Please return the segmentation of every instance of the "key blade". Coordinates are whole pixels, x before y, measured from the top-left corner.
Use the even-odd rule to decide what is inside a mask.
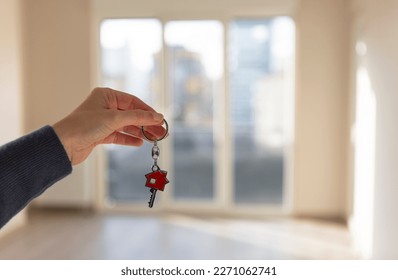
[[[148,203],[149,208],[152,208],[156,197],[157,189],[155,189],[151,188],[150,190],[151,194],[150,199]]]

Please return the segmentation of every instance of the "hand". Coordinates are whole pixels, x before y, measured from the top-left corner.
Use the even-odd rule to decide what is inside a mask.
[[[144,138],[141,131],[141,126],[146,126],[146,134],[152,138],[159,138],[165,133],[165,129],[161,126],[163,122],[163,115],[158,113],[152,108],[135,96],[108,88],[97,88],[92,91],[90,96],[75,110],[68,116],[53,125],[54,130],[60,139],[68,155],[73,166],[84,161],[95,147],[99,144],[116,144],[134,146],[142,146]]]

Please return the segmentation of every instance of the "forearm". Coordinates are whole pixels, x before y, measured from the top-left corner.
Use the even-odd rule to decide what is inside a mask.
[[[5,224],[16,214],[21,210],[33,199],[38,196],[54,183],[72,172],[72,167],[64,148],[57,135],[51,126],[46,126],[32,133],[22,137],[1,147],[0,148],[0,228]]]

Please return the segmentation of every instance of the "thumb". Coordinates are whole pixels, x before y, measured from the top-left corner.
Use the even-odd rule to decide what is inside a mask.
[[[112,119],[112,126],[116,129],[127,126],[132,125],[140,126],[153,125],[160,124],[164,118],[162,114],[155,112],[137,109],[135,110],[130,110],[126,111],[116,110],[111,113],[116,115]]]

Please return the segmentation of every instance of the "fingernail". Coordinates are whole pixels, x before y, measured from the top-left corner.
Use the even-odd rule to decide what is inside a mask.
[[[164,119],[162,118],[164,118],[162,114],[156,113],[154,113],[153,116],[155,121],[160,121]]]

